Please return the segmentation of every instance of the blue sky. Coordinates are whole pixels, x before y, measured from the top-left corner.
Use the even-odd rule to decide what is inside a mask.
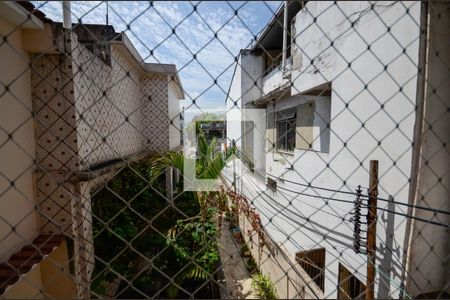
[[[280,4],[280,1],[254,2],[164,2],[131,2],[109,1],[109,24],[114,26],[117,32],[125,31],[141,55],[148,62],[171,63],[177,65],[182,83],[186,93],[186,99],[181,105],[188,107],[194,98],[198,106],[202,108],[221,108],[225,106],[225,100],[235,65],[234,60],[240,49],[245,48],[251,41],[266,25]],[[72,22],[76,23],[79,18],[83,23],[96,24],[106,24],[106,2],[98,1],[73,1],[72,6]],[[54,21],[62,21],[61,2],[57,1],[53,2],[33,1],[35,5]],[[213,83],[216,78],[218,83]],[[237,9],[238,15],[234,15]]]

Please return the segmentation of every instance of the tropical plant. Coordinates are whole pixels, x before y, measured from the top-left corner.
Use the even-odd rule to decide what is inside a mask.
[[[258,273],[252,276],[252,287],[255,291],[258,296],[262,299],[275,299],[277,298],[275,289],[273,285],[273,284],[268,276],[260,273]]]
[[[170,167],[177,168],[182,178],[184,175],[184,164],[185,160],[195,160],[196,172],[196,177],[200,179],[218,179],[221,175],[222,170],[233,155],[240,155],[237,147],[233,145],[229,147],[223,152],[217,151],[217,142],[214,138],[208,143],[207,139],[201,130],[199,131],[197,145],[198,143],[196,158],[185,157],[183,153],[170,151],[161,157],[155,159],[152,164],[152,180],[156,180],[160,176]],[[206,191],[202,192],[197,192],[197,198],[200,208],[201,214],[204,215],[206,211],[212,204],[209,200],[215,199],[214,194]]]
[[[176,255],[180,260],[187,261],[191,261],[189,267],[182,273],[185,278],[196,280],[207,280],[213,272],[217,265],[219,258],[216,239],[217,233],[217,229],[211,217],[216,212],[213,207],[208,210],[209,217],[205,220],[198,216],[178,221],[176,225],[169,230],[168,235],[167,243],[174,247]]]
[[[148,180],[152,172],[150,161],[144,160],[139,162],[132,163],[109,181],[107,186],[95,192],[92,201],[93,226],[95,255],[96,259],[91,290],[94,297],[101,297],[106,294],[105,284],[118,278],[117,274],[128,281],[133,281],[133,286],[141,292],[123,286],[119,289],[124,292],[123,297],[128,298],[142,297],[142,292],[151,297],[155,295],[166,298],[174,297],[174,289],[165,289],[166,294],[160,294],[160,289],[167,284],[167,279],[158,272],[163,271],[168,274],[175,275],[174,270],[180,270],[187,263],[171,259],[177,254],[173,247],[167,247],[167,239],[160,233],[167,234],[170,228],[177,225],[177,220],[183,220],[187,217],[197,216],[199,212],[199,207],[194,193],[190,192],[183,193],[169,205],[161,195],[161,186],[156,182],[150,186]],[[152,258],[152,266],[157,268],[148,268],[146,263]],[[152,222],[150,228],[148,220]],[[182,288],[189,289],[188,285]]]
[[[187,265],[183,272],[180,280],[204,280],[209,279],[214,270],[217,266],[219,259],[219,254],[217,248],[217,225],[214,217],[219,209],[222,210],[225,206],[225,200],[224,193],[211,192],[207,191],[199,191],[194,194],[199,206],[199,214],[195,216],[180,220],[167,232],[167,243],[175,249],[175,253],[179,261],[184,261]],[[202,130],[199,130],[197,136],[197,149],[196,158],[185,157],[182,153],[170,151],[161,157],[156,159],[152,163],[152,180],[156,180],[160,176],[170,167],[178,169],[179,173],[183,178],[184,172],[184,164],[187,159],[195,160],[196,171],[196,177],[202,179],[218,179],[221,175],[223,169],[229,160],[237,151],[235,146],[229,147],[226,151],[222,152],[217,151],[217,144],[214,137],[209,143]],[[222,220],[219,216],[219,225]]]

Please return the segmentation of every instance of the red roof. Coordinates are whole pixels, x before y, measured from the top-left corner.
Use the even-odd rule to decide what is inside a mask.
[[[35,16],[43,22],[46,23],[51,23],[52,21],[52,20],[46,17],[45,13],[44,13],[35,7],[35,5],[29,1],[19,1],[15,2],[18,3],[20,5],[33,15]]]

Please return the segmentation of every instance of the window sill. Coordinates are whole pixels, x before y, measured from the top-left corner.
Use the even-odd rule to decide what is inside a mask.
[[[290,151],[277,149],[276,152],[278,154],[294,156],[294,151]]]

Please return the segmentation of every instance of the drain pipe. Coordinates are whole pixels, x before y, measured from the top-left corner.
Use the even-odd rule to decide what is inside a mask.
[[[283,27],[283,35],[282,62],[282,68],[283,76],[286,70],[286,64],[287,44],[287,39],[288,27],[287,29],[288,23],[288,1],[284,1],[284,8]]]
[[[66,0],[62,2],[63,16],[63,27],[66,29],[71,29],[72,25],[71,20],[71,2]]]

